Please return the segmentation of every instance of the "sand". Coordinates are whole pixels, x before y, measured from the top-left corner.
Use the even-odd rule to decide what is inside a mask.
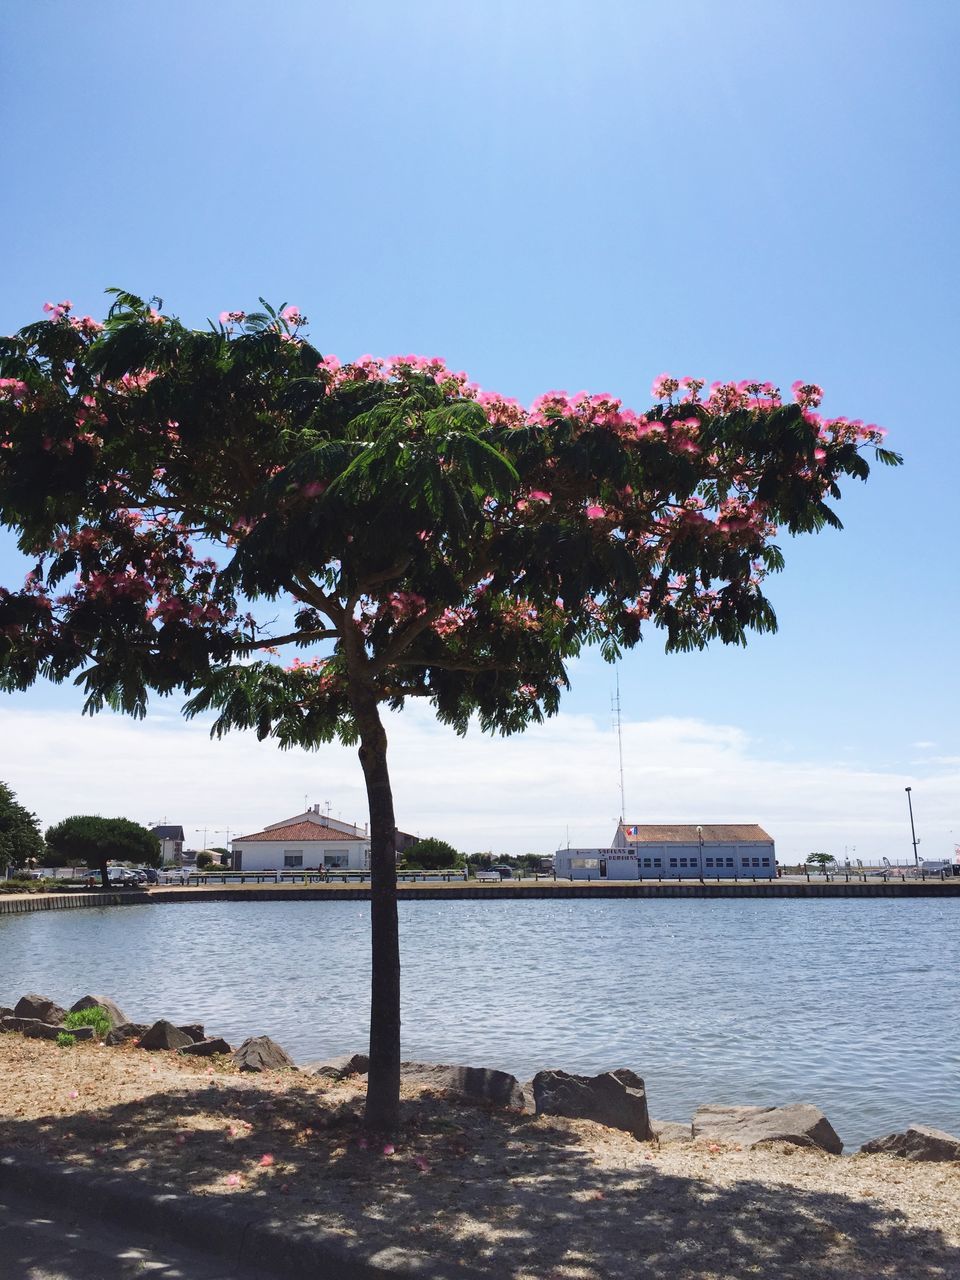
[[[398,1247],[420,1258],[427,1276],[432,1258],[463,1267],[464,1274],[527,1280],[717,1280],[721,1278],[946,1280],[960,1276],[960,1164],[917,1164],[887,1156],[836,1157],[783,1145],[747,1151],[717,1143],[643,1143],[599,1125],[496,1110],[405,1085],[402,1131],[393,1144],[369,1143],[360,1124],[363,1082],[335,1084],[297,1072],[242,1075],[224,1059],[215,1062],[84,1042],[68,1048],[0,1033],[0,1149],[110,1173],[132,1173],[160,1188],[237,1204],[238,1213],[261,1208],[292,1225],[336,1233],[345,1243],[386,1259]]]

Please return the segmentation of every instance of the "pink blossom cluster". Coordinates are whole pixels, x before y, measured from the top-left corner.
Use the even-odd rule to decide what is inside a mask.
[[[27,384],[18,379],[12,378],[0,378],[0,398],[15,400],[22,400],[28,393],[28,389]]]
[[[458,607],[456,608],[447,608],[431,625],[432,630],[439,636],[444,638],[454,634],[476,618],[476,614],[474,610],[467,607]]]

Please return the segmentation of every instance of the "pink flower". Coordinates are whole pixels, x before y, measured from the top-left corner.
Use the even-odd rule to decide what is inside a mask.
[[[552,495],[546,491],[532,490],[529,495],[530,499],[536,501],[550,503],[552,499]]]
[[[607,513],[603,507],[596,505],[588,505],[586,508],[585,513],[588,519],[592,520],[604,518]]]
[[[289,324],[297,326],[303,323],[305,319],[302,315],[298,307],[294,305],[287,305],[280,312],[280,317]]]
[[[393,1144],[388,1143],[383,1146],[383,1156],[393,1156],[395,1153],[395,1148]]]
[[[267,1153],[260,1158],[259,1164],[264,1167],[271,1167],[274,1163],[274,1155]]]
[[[667,399],[673,395],[679,388],[680,384],[679,380],[669,373],[663,373],[654,379],[651,390],[651,394],[658,400]]]
[[[238,1174],[231,1174],[226,1177],[225,1181],[228,1186],[239,1186],[241,1180]]]

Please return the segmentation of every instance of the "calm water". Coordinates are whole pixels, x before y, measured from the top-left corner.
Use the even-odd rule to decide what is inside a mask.
[[[820,1105],[849,1146],[917,1120],[960,1133],[960,900],[733,901],[409,902],[400,905],[404,972],[404,1055],[409,1058],[498,1066],[524,1079],[548,1065],[588,1073],[627,1065],[645,1077],[653,1116],[685,1120],[702,1101],[770,1104],[803,1099]],[[368,928],[365,902],[187,904],[0,917],[0,1004],[33,989],[68,1004],[88,989],[112,995],[131,1019],[199,1020],[234,1043],[256,1033],[269,1033],[301,1061],[364,1048],[367,1032]]]

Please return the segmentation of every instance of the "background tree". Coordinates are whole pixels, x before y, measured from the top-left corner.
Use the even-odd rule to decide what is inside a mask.
[[[199,870],[210,866],[214,863],[213,853],[205,850],[197,853],[196,864]]]
[[[839,497],[839,478],[868,476],[864,446],[894,464],[875,427],[818,415],[819,387],[797,383],[791,404],[769,383],[714,384],[661,375],[652,408],[637,414],[612,396],[547,392],[528,410],[432,360],[411,356],[341,362],[305,341],[300,311],[225,312],[205,331],[194,331],[132,295],[117,292],[106,323],[72,316],[70,303],[46,304],[49,318],[0,343],[0,516],[36,563],[23,587],[0,592],[0,680],[6,689],[26,689],[38,678],[77,681],[91,713],[105,706],[143,716],[150,693],[188,692],[187,715],[215,712],[214,734],[238,728],[304,748],[334,739],[358,746],[370,809],[372,979],[367,1124],[391,1130],[399,1115],[400,995],[394,812],[382,711],[425,697],[443,722],[464,733],[473,718],[485,730],[511,734],[556,712],[567,681],[566,661],[594,643],[609,661],[637,643],[645,624],[661,629],[670,650],[745,642],[748,631],[776,628],[762,580],[784,563],[774,540],[778,523],[794,534],[840,523],[826,499]],[[287,664],[273,657],[283,647],[301,651]]]
[[[158,868],[161,860],[160,842],[143,826],[124,818],[107,818],[90,815],[79,815],[67,818],[47,830],[46,843],[60,861],[60,865],[86,865],[92,870],[100,870],[103,888],[109,888],[108,861],[130,861]]]
[[[407,849],[404,854],[404,862],[407,866],[429,870],[464,867],[465,858],[451,844],[436,838],[426,838],[418,841]]]
[[[805,860],[807,865],[817,867],[821,872],[826,873],[829,868],[835,864],[835,857],[824,852],[811,852]]]
[[[0,872],[5,873],[8,867],[17,868],[25,866],[30,859],[40,860],[45,852],[37,818],[17,802],[15,794],[6,783],[0,782]]]

